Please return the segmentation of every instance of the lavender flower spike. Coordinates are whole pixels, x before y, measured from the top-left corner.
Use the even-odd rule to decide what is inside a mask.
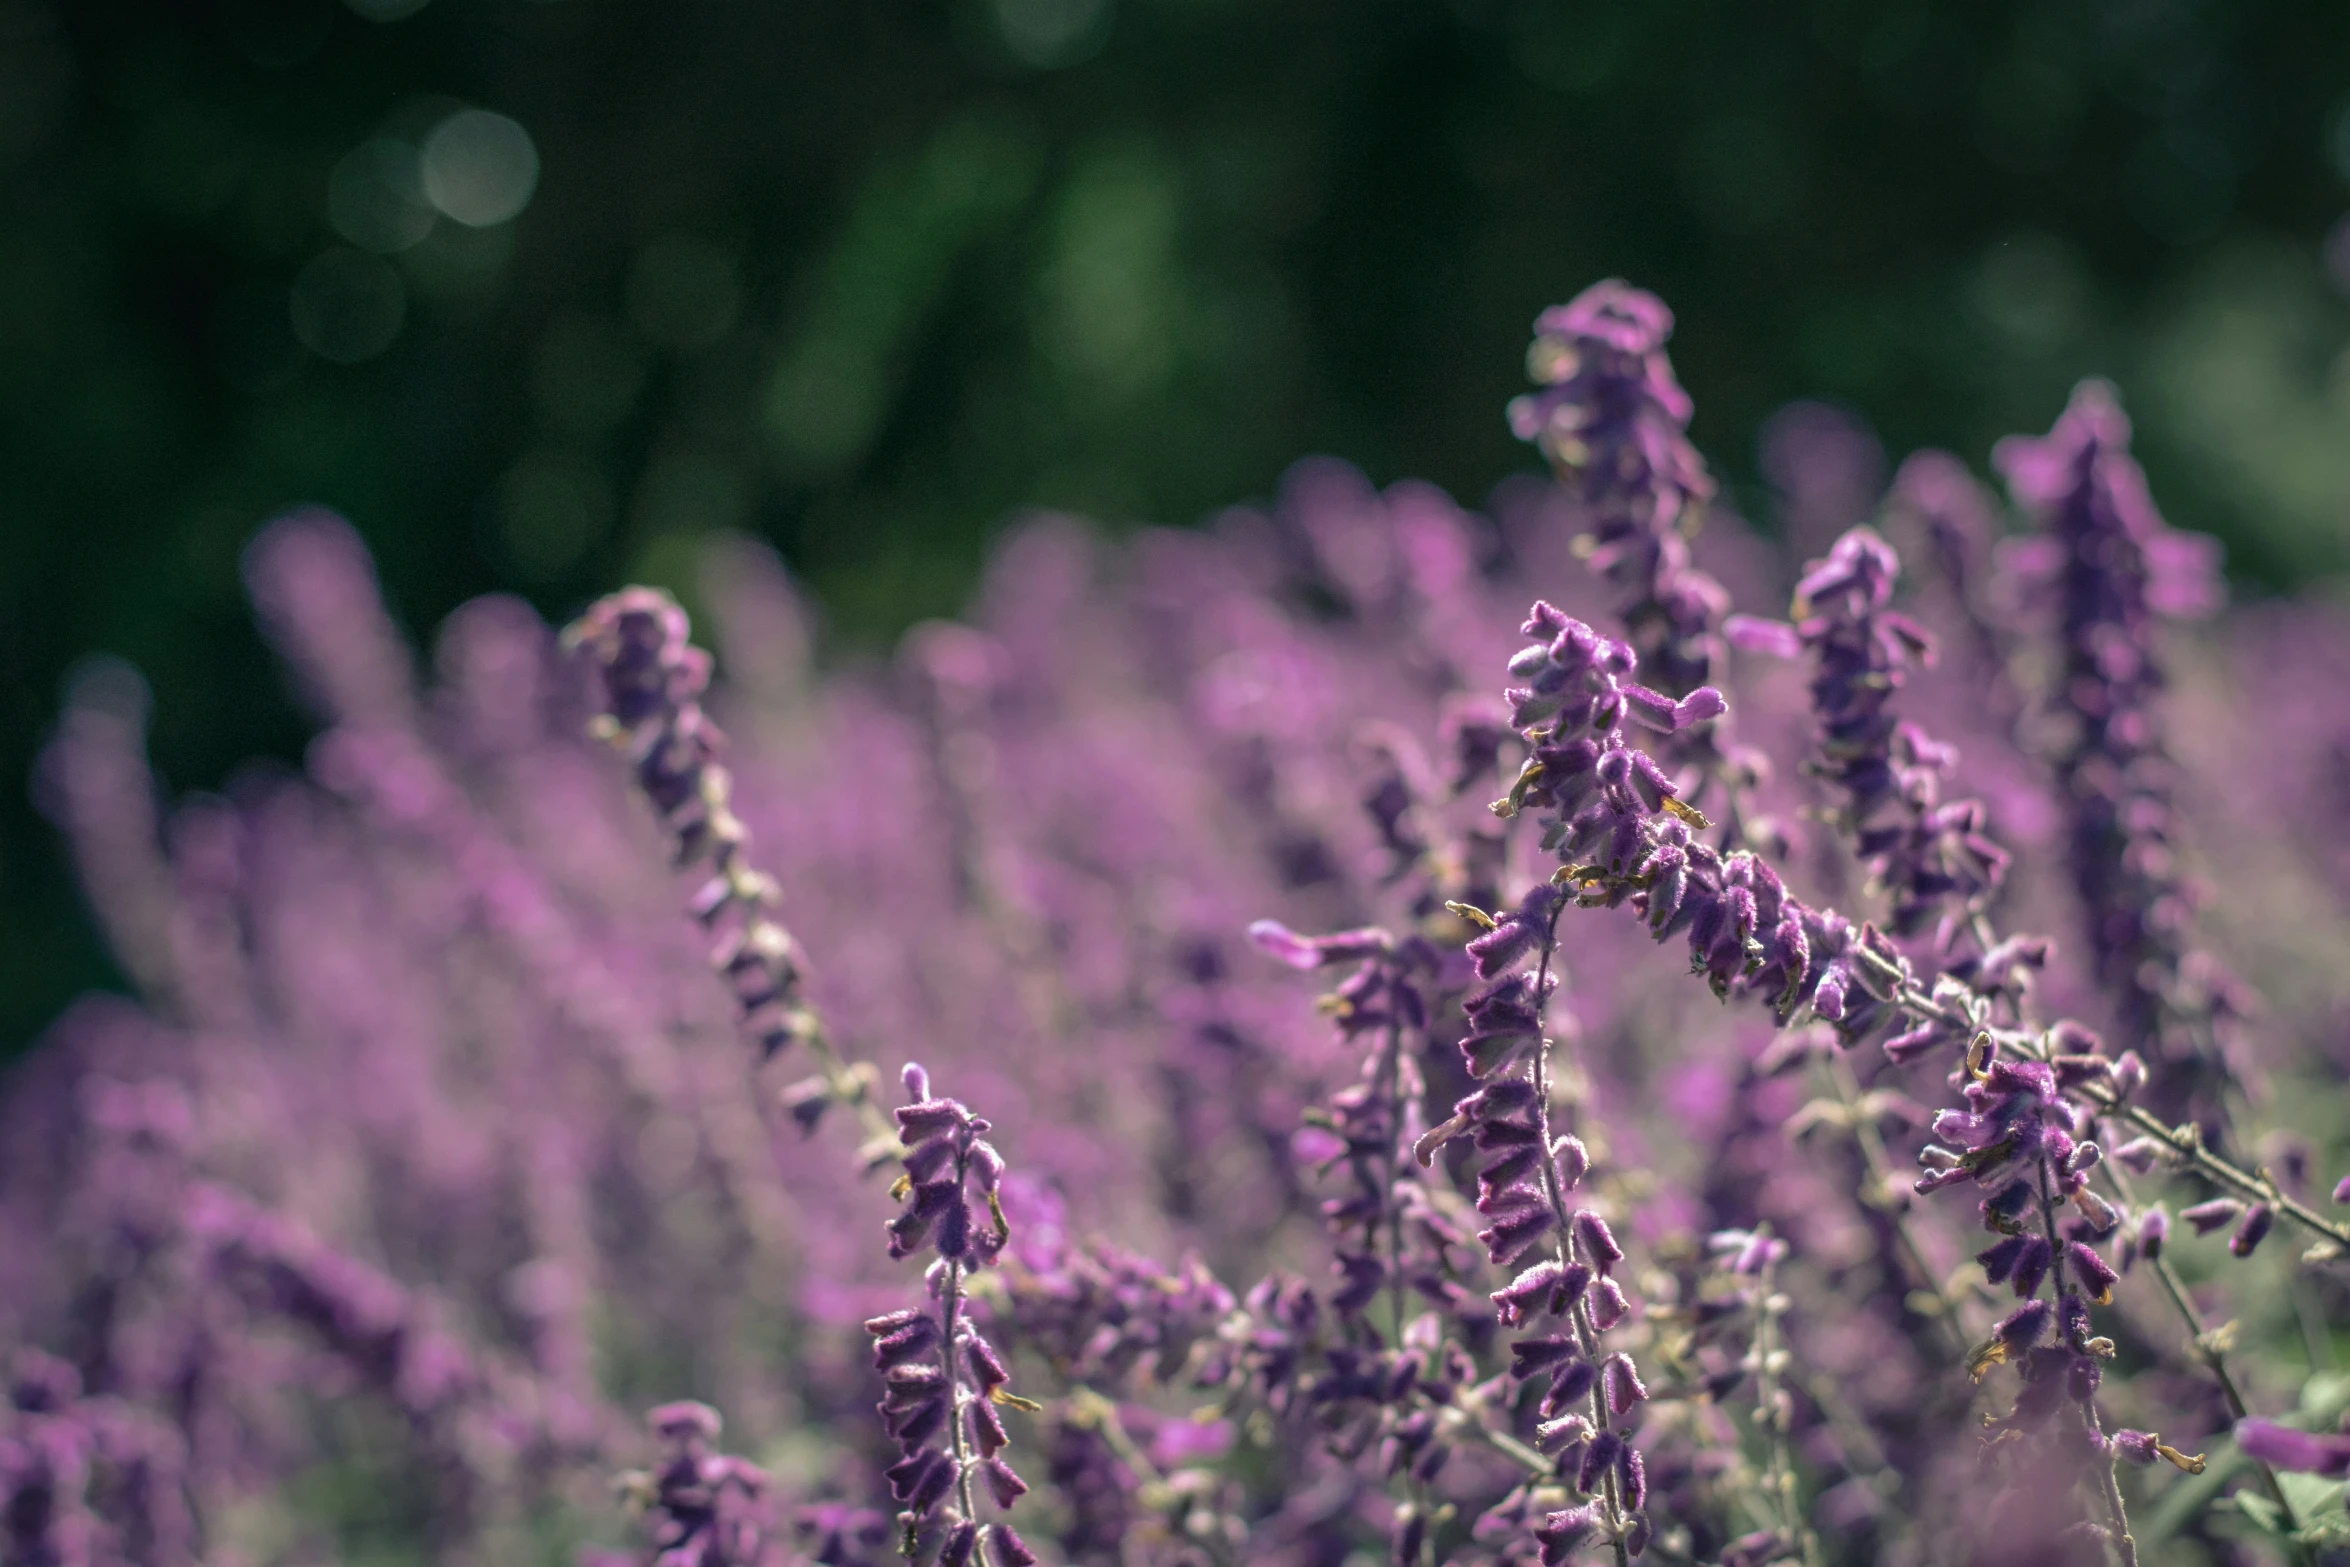
[[[1722,649],[1716,629],[1729,602],[1723,587],[1692,564],[1687,539],[1715,488],[1686,431],[1694,406],[1675,376],[1663,347],[1674,327],[1671,312],[1657,296],[1610,278],[1540,315],[1528,357],[1529,376],[1544,388],[1511,401],[1508,418],[1518,438],[1539,444],[1561,482],[1588,513],[1590,563],[1626,594],[1620,613],[1644,662],[1668,690],[1686,691],[1706,683],[1720,666]]]
[[[994,1262],[1010,1235],[998,1192],[1006,1166],[985,1135],[991,1124],[957,1101],[933,1096],[926,1069],[910,1063],[901,1074],[909,1102],[895,1112],[903,1143],[903,1174],[892,1190],[903,1206],[888,1226],[890,1256],[901,1259],[926,1247],[936,1255],[925,1281],[936,1307],[893,1312],[865,1322],[886,1388],[879,1412],[903,1456],[886,1473],[896,1501],[905,1555],[933,1552],[943,1567],[969,1567],[984,1544],[997,1567],[1024,1567],[1035,1558],[1008,1522],[980,1522],[976,1498],[982,1486],[1000,1511],[1008,1511],[1029,1487],[1001,1456],[1009,1441],[998,1407],[1036,1408],[1009,1391],[1010,1373],[966,1311],[966,1279]],[[983,1204],[990,1221],[982,1228],[972,1216],[973,1201]]]
[[[2218,602],[2217,549],[2211,540],[2166,527],[2129,452],[2130,425],[2109,385],[2084,381],[2047,437],[2004,439],[1993,455],[2021,506],[2045,520],[2046,534],[2007,549],[2002,560],[2034,597],[2054,600],[2065,661],[2050,695],[2071,729],[2054,756],[2066,798],[2072,802],[2071,867],[2086,911],[2098,978],[2118,997],[2128,1043],[2153,1042],[2154,1104],[2166,1114],[2216,1109],[2230,1076],[2229,1027],[2241,1008],[2237,983],[2212,956],[2193,947],[2191,891],[2179,867],[2172,760],[2164,741],[2159,698],[2165,684],[2156,637],[2160,617],[2204,614]]]
[[[1542,1389],[1537,1445],[1590,1501],[1589,1508],[1553,1514],[1535,1532],[1544,1563],[1567,1561],[1574,1545],[1594,1533],[1606,1537],[1619,1563],[1639,1554],[1647,1527],[1645,1458],[1610,1421],[1624,1421],[1650,1396],[1628,1355],[1606,1351],[1602,1337],[1630,1308],[1612,1274],[1626,1255],[1603,1218],[1590,1208],[1568,1209],[1568,1198],[1588,1172],[1589,1154],[1579,1138],[1553,1133],[1550,1105],[1550,1039],[1543,1034],[1542,1011],[1556,982],[1553,967],[1565,898],[1555,886],[1541,882],[1489,933],[1468,944],[1482,977],[1498,981],[1465,1003],[1473,1033],[1463,1046],[1468,1066],[1482,1085],[1458,1101],[1453,1116],[1422,1139],[1417,1151],[1424,1164],[1446,1143],[1466,1137],[1487,1159],[1479,1171],[1477,1210],[1491,1222],[1479,1235],[1495,1265],[1513,1266],[1541,1247],[1542,1255],[1491,1298],[1502,1323],[1535,1330],[1512,1342],[1511,1380]],[[1512,972],[1532,957],[1533,973]]]
[[[1955,751],[1895,715],[1893,703],[1914,664],[1931,664],[1935,649],[1929,632],[1889,606],[1900,563],[1892,547],[1868,527],[1844,533],[1825,558],[1811,562],[1795,591],[1792,625],[1733,615],[1724,627],[1730,640],[1748,649],[1786,657],[1805,650],[1816,660],[1810,695],[1819,727],[1819,771],[1844,794],[1843,820],[1875,882],[1892,901],[1890,929],[1905,936],[1936,925],[1936,946],[1944,950],[1999,890],[2009,862],[2008,852],[1986,835],[1984,808],[1974,800],[1943,801],[1940,786],[1957,761]]]
[[[833,1045],[821,1015],[806,998],[804,961],[796,939],[771,913],[780,895],[773,879],[750,864],[748,831],[729,806],[731,776],[719,760],[724,738],[699,703],[712,669],[709,655],[690,643],[687,616],[673,598],[658,590],[634,586],[599,601],[563,633],[565,645],[584,653],[596,673],[601,699],[597,728],[628,756],[636,782],[659,814],[681,867],[708,861],[713,873],[692,897],[695,916],[719,937],[710,962],[734,992],[746,1026],[769,1060],[796,1042],[814,1054],[821,1072],[813,1089],[787,1095],[795,1118],[811,1131],[832,1102],[855,1108],[878,1156],[885,1157],[892,1134],[869,1097],[867,1069],[846,1063]]]

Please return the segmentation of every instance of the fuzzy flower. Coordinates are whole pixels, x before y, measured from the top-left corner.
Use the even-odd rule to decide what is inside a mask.
[[[1891,931],[1906,936],[1936,926],[1936,949],[1947,950],[1969,916],[1982,912],[2003,881],[2010,856],[1984,832],[1985,811],[1978,801],[1942,799],[1942,783],[1956,763],[1955,752],[1896,714],[1894,704],[1913,664],[1932,663],[1934,641],[1919,624],[1889,607],[1900,563],[1891,546],[1866,526],[1844,533],[1825,558],[1812,562],[1796,588],[1793,625],[1734,615],[1725,626],[1730,639],[1742,647],[1783,657],[1807,654],[1815,662],[1810,696],[1819,727],[1820,772],[1844,795],[1841,822],[1876,883],[1892,901]]]
[[[982,1488],[1004,1512],[1029,1488],[1001,1456],[1010,1441],[998,1408],[1033,1406],[1009,1392],[1010,1375],[996,1349],[972,1321],[965,1292],[967,1275],[993,1263],[1010,1235],[999,1194],[1005,1163],[984,1136],[991,1125],[957,1101],[933,1095],[928,1072],[912,1063],[901,1074],[908,1101],[895,1114],[902,1143],[901,1214],[888,1225],[891,1257],[902,1258],[927,1245],[937,1258],[927,1277],[935,1308],[901,1310],[865,1322],[886,1391],[878,1412],[902,1456],[887,1472],[907,1555],[926,1539],[944,1562],[968,1565],[983,1546],[1000,1567],[1020,1567],[1028,1549],[1007,1523],[979,1520],[975,1493]],[[983,1227],[972,1217],[973,1202],[983,1203],[991,1221]]]
[[[2248,1457],[2267,1464],[2273,1469],[2338,1478],[2350,1475],[2350,1435],[2305,1432],[2262,1419],[2247,1419],[2237,1423],[2234,1431],[2239,1448]]]
[[[2206,614],[2219,600],[2218,550],[2210,539],[2173,531],[2162,521],[2129,449],[2130,425],[2109,385],[2087,380],[2046,437],[2004,439],[1994,455],[2021,507],[2043,521],[2045,533],[2011,547],[2002,559],[2024,595],[2053,604],[2064,655],[2050,703],[2067,722],[2055,756],[2065,798],[2072,803],[2071,868],[2087,915],[2089,941],[2098,976],[2121,1000],[2126,1033],[2158,1042],[2156,1103],[2173,1114],[2191,1102],[2207,1108],[2230,1072],[2228,1033],[2242,1006],[2237,982],[2193,942],[2193,896],[2181,865],[2171,757],[2164,738],[2161,699],[2165,684],[2157,640],[2161,617]]]
[[[1638,648],[1668,688],[1686,691],[1705,684],[1721,664],[1718,624],[1728,604],[1724,588],[1692,564],[1687,541],[1715,487],[1685,431],[1694,407],[1674,374],[1664,346],[1672,331],[1672,314],[1657,296],[1609,279],[1539,316],[1528,358],[1529,376],[1544,388],[1510,403],[1509,424],[1520,439],[1536,443],[1587,516],[1591,565],[1624,593],[1621,614]]]
[[[773,1559],[774,1531],[768,1512],[768,1477],[758,1466],[714,1451],[722,1420],[715,1408],[696,1402],[676,1402],[653,1409],[647,1422],[664,1451],[653,1471],[625,1476],[622,1483],[648,1515],[652,1525],[648,1567],[759,1567]]]

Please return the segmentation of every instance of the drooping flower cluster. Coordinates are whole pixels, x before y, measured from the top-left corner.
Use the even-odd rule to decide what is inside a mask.
[[[1627,716],[1664,734],[1718,716],[1726,707],[1718,691],[1706,686],[1675,702],[1630,681],[1638,662],[1631,648],[1538,601],[1521,631],[1538,640],[1511,661],[1511,675],[1531,682],[1507,693],[1531,755],[1502,808],[1550,810],[1541,841],[1565,861],[1564,879],[1579,886],[1584,904],[1612,904],[1630,897],[1657,941],[1685,932],[1693,971],[1705,974],[1718,996],[1736,991],[1762,998],[1783,1022],[1804,1006],[1857,1039],[1894,1016],[1887,1004],[1909,977],[1906,962],[1872,926],[1855,927],[1832,911],[1814,911],[1787,894],[1777,872],[1750,851],[1721,854],[1698,839],[1670,780],[1647,753],[1630,748],[1622,724]],[[1531,944],[1522,922],[1486,939]],[[1505,945],[1486,949],[1506,962]]]

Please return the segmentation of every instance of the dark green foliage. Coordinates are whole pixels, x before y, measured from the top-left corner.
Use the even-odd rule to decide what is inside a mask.
[[[2239,577],[2279,583],[2342,567],[2350,424],[2345,315],[2320,259],[2350,181],[2350,13],[2338,5],[2167,0],[1621,5],[1584,0],[828,0],[434,0],[400,20],[394,0],[230,0],[225,5],[19,0],[0,23],[0,887],[0,1052],[14,1048],[75,989],[105,977],[50,836],[20,790],[70,664],[97,650],[129,656],[158,687],[157,760],[176,785],[216,785],[240,757],[291,754],[303,730],[244,621],[235,570],[242,541],[289,502],[319,500],[353,517],[413,626],[499,584],[559,615],[609,581],[677,578],[691,536],[740,526],[778,541],[856,643],[957,605],[988,529],[1029,503],[1172,524],[1267,488],[1288,460],[1317,449],[1472,494],[1533,461],[1500,421],[1533,313],[1610,273],[1673,299],[1704,446],[1752,513],[1754,429],[1780,403],[1814,395],[1866,406],[1895,450],[1932,441],[1979,460],[1997,432],[2043,427],[2082,372],[2123,377],[2175,520],[2225,536]],[[369,139],[416,142],[465,104],[513,117],[535,142],[541,178],[519,219],[477,231],[443,219],[414,247],[377,259],[419,212],[367,196]]]

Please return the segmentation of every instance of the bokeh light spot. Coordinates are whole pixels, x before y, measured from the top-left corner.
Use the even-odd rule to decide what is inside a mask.
[[[1128,146],[1099,149],[1084,160],[1065,188],[1056,225],[1056,253],[1044,276],[1040,335],[1046,348],[1093,394],[1123,399],[1160,385],[1176,366],[1181,271],[1176,253],[1182,213],[1174,172],[1147,148]]]
[[[387,137],[360,144],[337,164],[328,181],[328,217],[340,237],[361,249],[386,254],[407,250],[427,237],[437,218],[425,196],[418,153],[411,145]]]
[[[424,194],[443,214],[472,228],[490,227],[513,219],[527,206],[536,190],[540,167],[537,151],[527,131],[512,119],[481,109],[464,109],[448,117],[423,141],[422,174]]]
[[[2076,252],[2062,240],[2045,233],[2025,232],[2001,240],[1982,257],[1968,290],[1968,302],[1983,320],[2021,347],[2044,350],[2068,340],[2079,330],[2088,299],[2083,266]]]
[[[998,31],[1008,52],[1024,64],[1043,69],[1065,68],[1091,58],[1106,44],[1113,20],[1112,0],[992,0]]]
[[[290,318],[296,339],[320,357],[337,364],[357,364],[382,353],[397,336],[405,318],[405,288],[397,272],[380,257],[340,248],[322,253],[302,269],[293,282],[290,298]]]

